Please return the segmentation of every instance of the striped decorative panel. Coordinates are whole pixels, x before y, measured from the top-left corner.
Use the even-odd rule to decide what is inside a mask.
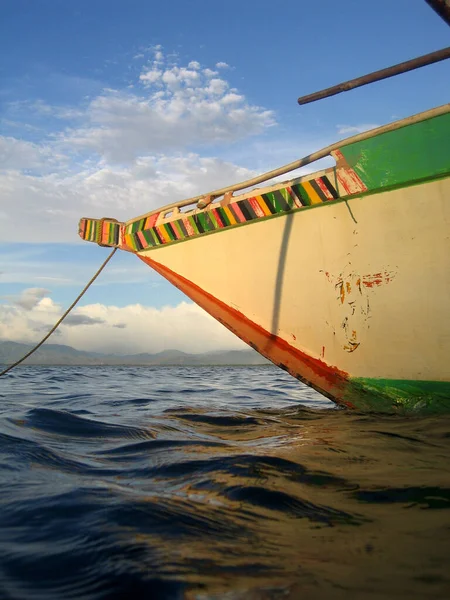
[[[203,234],[235,226],[241,224],[337,199],[340,195],[336,185],[342,186],[339,177],[336,183],[329,170],[329,176],[325,175],[307,180],[303,179],[289,186],[232,202],[226,205],[212,205],[200,212],[181,214],[177,219],[158,224],[159,212],[132,222],[125,226],[110,219],[80,219],[79,234],[82,239],[110,246],[118,246],[125,250],[138,251],[191,238]],[[121,226],[123,230],[120,236]]]
[[[120,228],[121,224],[117,222],[109,220],[97,220],[84,218],[80,220],[79,229],[79,234],[81,238],[87,241],[95,242],[109,246],[115,246],[119,245],[120,235]]]
[[[214,206],[197,213],[184,215],[175,220],[158,225],[156,223],[159,213],[132,223],[126,226],[124,240],[126,246],[137,251],[181,240],[255,220],[324,202],[337,199],[338,193],[330,178],[325,175],[320,177],[292,185],[292,186],[272,191],[230,203],[224,206]]]

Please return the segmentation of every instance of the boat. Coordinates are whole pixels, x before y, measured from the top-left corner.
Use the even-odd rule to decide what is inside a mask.
[[[123,223],[111,218],[81,218],[78,231],[81,239],[133,253],[254,349],[294,377],[340,405],[368,411],[450,411],[450,103],[359,134],[337,142],[293,163],[239,184],[164,206]],[[308,174],[289,178],[288,173],[326,157],[333,161],[332,166]],[[316,99],[309,96],[300,100],[309,101]]]

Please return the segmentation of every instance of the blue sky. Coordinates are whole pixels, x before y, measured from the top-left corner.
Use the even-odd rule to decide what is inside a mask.
[[[0,339],[34,341],[78,293],[108,252],[77,240],[77,221],[82,216],[110,216],[127,219],[177,199],[212,189],[287,163],[340,138],[447,102],[450,89],[450,64],[442,63],[303,107],[297,106],[296,97],[449,45],[448,28],[423,0],[380,0],[376,2],[287,0],[251,2],[198,0],[159,3],[142,0],[3,0],[0,28],[0,227]],[[77,318],[53,340],[91,349],[151,351],[169,347],[198,351],[223,347],[240,347],[228,333],[187,303],[185,297],[131,255],[121,252],[81,303]],[[187,315],[204,332],[193,345],[191,331],[183,325],[159,330],[162,317],[168,309],[175,323],[184,323]],[[148,340],[133,341],[144,320],[148,325]]]

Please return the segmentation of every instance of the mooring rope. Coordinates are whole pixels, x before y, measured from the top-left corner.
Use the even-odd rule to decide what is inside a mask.
[[[45,341],[51,336],[61,323],[76,305],[103,270],[116,252],[118,248],[114,248],[92,278],[86,285],[74,301],[59,319],[49,332],[45,336],[42,340],[20,359],[8,367],[0,373],[0,377],[4,375],[11,370],[20,364],[25,360],[44,344]]]

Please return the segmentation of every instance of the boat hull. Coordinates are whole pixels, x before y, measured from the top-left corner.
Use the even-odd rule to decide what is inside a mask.
[[[366,409],[416,408],[449,409],[450,385],[447,380],[450,351],[450,321],[448,317],[448,299],[450,295],[450,271],[448,267],[450,219],[450,178],[444,177],[410,186],[353,197],[343,201],[313,205],[307,209],[253,222],[186,241],[139,252],[140,257],[246,342],[275,363],[337,402]]]
[[[340,404],[371,410],[450,410],[450,320],[447,313],[450,294],[450,104],[350,138],[300,160],[301,165],[327,155],[335,159],[335,166],[309,175],[247,191],[236,197],[223,189],[201,198],[175,203],[122,224],[110,219],[81,219],[79,232],[83,239],[133,252],[256,350],[293,375]],[[246,189],[256,181],[233,186],[233,191]]]

